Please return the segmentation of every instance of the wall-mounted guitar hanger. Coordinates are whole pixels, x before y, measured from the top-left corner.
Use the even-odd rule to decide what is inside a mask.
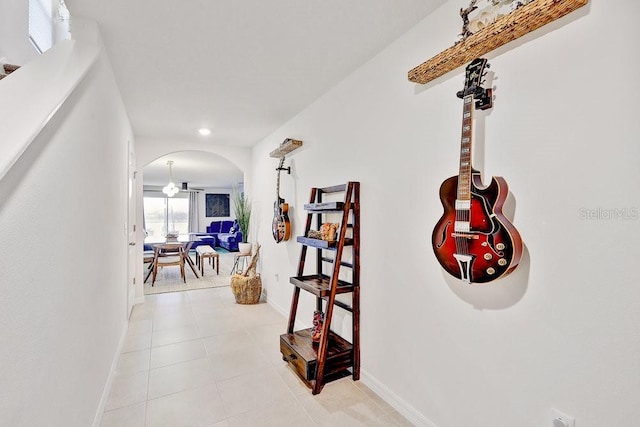
[[[282,159],[289,153],[302,146],[302,141],[288,138],[283,141],[279,147],[270,153],[270,157]],[[282,171],[287,171],[287,174],[291,174],[291,167],[283,167],[283,163],[281,161],[280,166],[275,170],[279,172]]]
[[[280,197],[280,171],[286,171],[291,175],[291,166],[287,167],[283,167],[286,155],[296,149],[302,146],[302,141],[286,138],[278,148],[270,153],[271,158],[272,157],[281,159],[276,169],[277,173],[276,200],[274,203],[274,217],[272,223],[272,233],[275,241],[278,243],[289,240],[290,236],[291,228],[290,222],[288,214],[289,206],[285,201],[285,199]]]
[[[276,168],[276,171],[287,171],[287,174],[291,175],[291,166],[287,167],[280,167]],[[284,159],[284,156],[283,157]]]

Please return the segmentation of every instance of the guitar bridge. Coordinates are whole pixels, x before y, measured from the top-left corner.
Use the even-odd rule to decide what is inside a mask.
[[[458,237],[470,239],[479,239],[479,235],[475,234],[461,233],[455,233],[455,232],[450,235],[453,237]]]
[[[471,266],[474,257],[472,255],[462,254],[453,254],[453,255],[457,262],[460,270],[460,277],[463,282],[469,284],[471,283]]]

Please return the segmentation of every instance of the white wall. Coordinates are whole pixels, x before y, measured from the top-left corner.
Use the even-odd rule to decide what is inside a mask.
[[[257,236],[263,246],[262,280],[271,304],[287,312],[293,290],[288,278],[295,273],[300,249],[294,239],[276,246],[270,234],[276,161],[267,155],[286,137],[304,140],[304,146],[290,155],[285,165],[292,163],[293,175],[282,175],[281,194],[291,206],[294,236],[302,233],[310,187],[361,180],[362,246],[362,379],[418,424],[442,427],[536,427],[552,425],[548,413],[553,406],[575,417],[580,427],[625,426],[638,424],[640,387],[640,334],[640,292],[636,270],[640,253],[637,242],[640,237],[640,176],[636,162],[640,157],[638,107],[640,61],[637,52],[639,4],[634,1],[592,2],[579,12],[489,56],[495,76],[495,106],[477,131],[475,166],[507,180],[515,202],[515,223],[526,245],[525,259],[512,275],[486,286],[466,286],[448,277],[438,265],[429,242],[432,230],[442,212],[438,191],[441,181],[457,173],[462,103],[454,94],[464,86],[462,68],[425,87],[408,83],[406,72],[452,44],[460,27],[458,12],[461,1],[450,1],[257,146],[253,151],[257,221]],[[306,297],[301,306],[302,321],[310,325],[313,299]],[[611,218],[606,212],[619,208],[627,218]]]
[[[28,1],[4,1],[0,3],[0,59],[5,57],[8,63],[23,65],[38,56],[36,51],[29,41],[29,34],[28,15],[29,6]]]
[[[0,182],[0,234],[4,243],[0,246],[0,377],[0,425],[21,426],[51,425],[88,426],[93,422],[122,336],[126,329],[127,310],[126,275],[127,262],[126,207],[127,140],[133,139],[128,120],[107,60],[102,56],[76,89],[5,177]],[[13,106],[28,104],[29,98],[14,101]]]

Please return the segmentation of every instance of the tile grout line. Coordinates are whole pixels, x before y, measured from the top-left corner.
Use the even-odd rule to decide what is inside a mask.
[[[145,404],[144,415],[144,425],[147,426],[148,409],[149,395],[150,379],[151,365],[151,361],[153,345],[153,335],[154,325],[155,321],[154,320],[156,307],[154,306],[152,314],[151,323],[151,339],[149,351],[149,357],[147,373],[147,387]]]
[[[149,300],[148,309],[141,314],[146,317],[138,320],[150,320],[151,338],[149,342],[148,367],[142,371],[146,371],[146,390],[144,414],[144,421],[145,425],[149,422],[148,417],[154,412],[149,410],[149,405],[151,401],[182,393],[189,390],[196,390],[215,385],[215,391],[220,401],[220,411],[217,416],[222,417],[214,423],[228,423],[231,418],[255,411],[251,408],[230,417],[227,406],[222,399],[222,391],[221,387],[222,381],[229,381],[246,374],[240,373],[236,374],[231,377],[218,380],[214,374],[211,381],[197,387],[176,391],[150,399],[150,376],[153,350],[173,345],[178,345],[190,343],[197,343],[196,347],[203,346],[206,362],[199,362],[207,366],[209,370],[213,370],[214,360],[215,355],[211,352],[219,347],[223,349],[228,347],[216,345],[216,337],[232,337],[241,332],[249,337],[246,342],[243,337],[238,343],[242,348],[248,343],[259,352],[260,358],[270,362],[265,366],[256,369],[263,370],[268,368],[276,374],[279,382],[285,387],[286,393],[281,400],[286,403],[288,400],[302,408],[300,415],[304,413],[313,426],[317,426],[323,422],[323,418],[314,419],[308,409],[303,404],[303,398],[310,393],[307,388],[304,393],[296,393],[297,389],[286,380],[278,368],[284,364],[280,361],[271,360],[270,356],[274,356],[270,350],[269,342],[255,331],[260,331],[264,334],[269,334],[271,329],[262,330],[261,327],[271,326],[272,317],[270,312],[261,309],[257,310],[228,310],[225,314],[242,320],[242,324],[238,331],[219,333],[204,337],[203,326],[208,325],[207,320],[201,316],[196,317],[194,309],[198,304],[208,304],[215,301],[214,308],[218,309],[218,302],[233,304],[233,300],[222,291],[216,291],[199,295],[195,291],[191,291],[186,294],[173,298],[169,298],[154,296]],[[159,346],[153,346],[158,341],[153,339],[157,327],[161,324],[155,321],[165,314],[172,314],[184,310],[185,316],[188,314],[193,322],[196,337],[176,342],[168,342]],[[365,384],[345,378],[343,381],[351,384],[350,390],[365,397],[365,402],[379,409],[380,416],[371,419],[371,423],[382,422],[396,426],[402,426],[401,421],[395,418],[393,408],[383,406],[376,401],[376,394],[368,389]],[[152,369],[166,368],[198,359],[178,361]],[[188,357],[199,356],[203,353],[192,353],[187,347]],[[171,319],[178,323],[182,321],[180,315],[176,315],[176,319]],[[210,339],[213,347],[209,347],[204,342]],[[140,404],[135,403],[119,408],[114,408],[113,410]],[[225,331],[229,329],[226,325],[221,325]],[[232,347],[236,346],[235,342],[228,342]],[[142,410],[136,415],[141,418]],[[163,360],[175,360],[170,357]],[[172,326],[170,321],[165,324]],[[280,324],[274,321],[273,325]],[[264,343],[264,348],[259,343]],[[294,375],[291,371],[287,373]],[[264,409],[269,409],[266,405]]]
[[[229,418],[226,406],[223,401],[219,386],[218,387],[218,382],[214,377],[213,383],[216,389],[222,410],[224,414],[224,418],[216,423],[217,424],[224,421],[228,424],[228,420]],[[201,330],[199,323],[200,323],[193,313],[193,310],[191,306],[191,295],[187,293],[187,298],[189,302],[189,306],[195,321],[199,336],[202,335]],[[212,364],[209,351],[204,341],[204,337],[200,337],[203,346],[205,351],[205,356],[209,364]]]

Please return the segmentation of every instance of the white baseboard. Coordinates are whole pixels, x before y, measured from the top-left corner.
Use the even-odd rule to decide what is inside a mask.
[[[411,405],[389,389],[382,383],[366,371],[362,370],[360,380],[373,391],[384,400],[409,421],[416,426],[423,427],[438,427]],[[288,319],[289,314],[289,310],[284,308],[267,297],[267,303]]]
[[[267,295],[267,303],[272,306],[275,310],[282,314],[285,318],[289,318],[289,310],[284,308],[276,303],[275,303],[273,299],[270,299]]]
[[[414,425],[422,427],[437,427],[437,426],[406,401],[401,398],[382,383],[366,371],[361,370],[361,376],[360,380],[368,387],[389,404],[399,413]]]
[[[112,384],[116,373],[119,359],[128,331],[128,320],[124,326],[112,363],[108,377],[94,419],[92,426],[95,427],[99,427],[101,422],[102,417],[111,389]]]

